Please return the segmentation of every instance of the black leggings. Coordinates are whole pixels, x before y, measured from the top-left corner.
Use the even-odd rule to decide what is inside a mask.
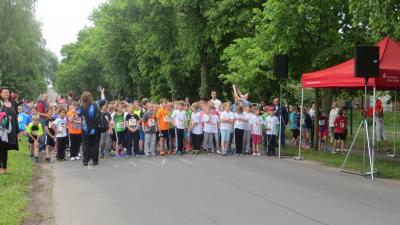
[[[238,154],[242,154],[243,144],[243,139],[244,131],[245,130],[241,129],[236,128],[235,131],[235,145],[236,153]]]
[[[191,133],[192,137],[192,144],[193,150],[201,150],[201,144],[203,140],[203,134],[197,134]]]
[[[0,168],[5,169],[7,169],[8,152],[7,150],[1,149],[0,150]]]
[[[57,137],[57,159],[61,160],[65,159],[65,152],[67,144],[68,139],[67,135],[66,137]]]

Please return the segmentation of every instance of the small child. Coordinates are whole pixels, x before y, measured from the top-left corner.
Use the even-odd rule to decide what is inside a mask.
[[[113,116],[113,121],[115,133],[116,143],[116,149],[115,158],[119,159],[123,157],[123,147],[125,136],[125,114],[123,111],[123,104],[119,101],[116,106],[116,112]]]
[[[39,153],[39,140],[40,138],[43,134],[43,130],[42,126],[39,122],[39,117],[38,115],[34,115],[33,117],[32,115],[32,122],[28,125],[27,129],[26,129],[29,136],[28,143],[29,143],[29,147],[31,151],[31,158],[33,158],[33,153],[34,155],[35,163],[38,163],[39,161],[39,157],[38,159]]]
[[[292,136],[291,145],[296,147],[298,139],[300,133],[299,128],[298,110],[298,107],[294,106],[293,106],[291,110],[291,112],[289,116],[290,125],[290,129],[292,132]]]
[[[256,108],[254,114],[250,120],[250,122],[252,129],[251,133],[252,135],[253,152],[253,156],[260,156],[260,147],[262,136],[262,130],[263,120],[260,114],[261,112],[259,108]]]
[[[142,126],[145,134],[144,143],[144,151],[146,156],[155,156],[156,139],[157,123],[156,125],[155,116],[156,118],[154,107],[155,109],[155,105],[152,103],[148,103],[147,106],[147,112],[144,113],[143,117]]]
[[[45,142],[46,162],[51,163],[50,150],[51,147],[55,148],[55,142],[56,138],[55,135],[56,133],[54,129],[54,122],[56,118],[55,114],[54,113],[53,108],[49,108],[49,110],[48,115],[49,115],[48,119],[45,120],[45,129],[46,135]]]
[[[183,102],[178,102],[176,106],[176,108],[173,112],[171,116],[173,123],[176,128],[177,148],[177,152],[175,152],[179,155],[182,155],[183,153],[183,147],[184,147],[183,143],[184,139],[184,135],[186,119],[186,114],[184,110],[183,109]]]
[[[201,143],[203,138],[202,119],[201,112],[201,108],[199,103],[193,103],[192,106],[192,112],[190,124],[191,135],[192,137],[192,143],[193,153],[195,154],[199,154],[201,149]]]
[[[20,132],[18,135],[19,139],[20,142],[22,137],[22,136],[26,135],[26,127],[28,119],[28,115],[24,112],[23,111],[23,106],[19,106],[18,109],[18,125]]]
[[[59,112],[59,117],[54,121],[53,125],[56,132],[57,153],[57,159],[60,161],[65,161],[65,151],[67,144],[68,139],[67,128],[67,124],[68,124],[66,116],[67,111],[63,108],[60,108],[58,112]]]
[[[203,130],[204,134],[203,144],[203,148],[207,154],[210,150],[212,151],[214,150],[213,137],[214,136],[212,132],[214,127],[213,124],[212,118],[209,106],[208,105],[204,105],[203,108],[203,114],[201,119],[204,124]]]
[[[277,117],[276,117],[274,109],[271,107],[267,110],[269,111],[269,115],[266,120],[266,124],[267,128],[266,130],[267,138],[267,148],[268,146],[267,155],[270,156],[275,156],[275,148],[277,136],[278,126],[279,122]]]
[[[332,153],[336,153],[335,150],[337,146],[337,144],[339,144],[341,153],[344,154],[344,143],[346,136],[346,130],[348,125],[348,121],[347,120],[343,115],[343,111],[341,110],[339,110],[339,114],[337,118],[335,119],[334,124],[335,137],[333,151],[332,149]]]
[[[321,150],[321,145],[323,141],[324,143],[324,152],[327,151],[327,146],[328,128],[328,119],[325,113],[321,113],[319,116],[318,122],[319,126],[318,125],[319,131],[318,149],[319,150]]]
[[[128,111],[125,118],[125,125],[126,129],[125,136],[126,140],[125,144],[126,148],[126,157],[130,157],[132,154],[132,150],[135,157],[140,157],[139,141],[140,137],[139,131],[140,125],[140,120],[139,116],[134,112],[135,106],[132,104],[128,106]]]
[[[192,150],[191,145],[190,125],[192,111],[189,103],[185,103],[184,108],[186,120],[185,118],[185,129],[184,140],[184,144],[186,152],[188,152]]]
[[[230,136],[233,129],[234,118],[234,114],[230,111],[231,107],[229,102],[227,102],[223,104],[223,108],[224,110],[221,114],[220,120],[221,124],[220,125],[221,141],[222,155],[225,156],[228,154]]]

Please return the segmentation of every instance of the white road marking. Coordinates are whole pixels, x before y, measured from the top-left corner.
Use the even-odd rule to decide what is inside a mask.
[[[188,164],[192,164],[194,163],[188,160],[186,160],[182,158],[177,158],[180,160]]]
[[[163,165],[167,164],[166,163],[166,159],[163,159],[161,163]]]

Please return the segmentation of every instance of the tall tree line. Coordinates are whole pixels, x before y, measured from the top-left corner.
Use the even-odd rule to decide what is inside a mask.
[[[80,32],[77,42],[65,45],[62,50],[63,57],[57,77],[56,85],[60,93],[72,90],[78,93],[87,90],[95,91],[99,85],[106,87],[110,94],[118,97],[129,96],[134,98],[149,97],[156,99],[163,97],[178,99],[189,97],[193,99],[207,98],[210,90],[215,89],[227,97],[231,97],[231,85],[236,84],[244,91],[249,92],[253,101],[268,100],[279,92],[278,83],[272,75],[272,58],[274,54],[283,53],[290,54],[290,78],[285,82],[286,98],[289,102],[298,103],[298,95],[295,90],[303,73],[328,67],[351,57],[355,44],[371,44],[388,35],[396,38],[400,38],[399,21],[399,3],[395,0],[382,1],[364,0],[334,0],[330,1],[316,0],[163,0],[110,0],[94,11],[91,17],[95,27],[85,28]],[[332,97],[342,93],[332,90],[322,90],[322,94],[316,91],[316,97],[323,96],[324,107],[328,108]]]
[[[56,56],[52,53],[44,48],[45,42],[42,37],[40,25],[35,17],[34,10],[36,1],[32,0],[2,0],[0,3],[0,85],[5,85],[18,94],[23,98],[33,99],[46,90],[45,79],[54,79],[58,64]]]

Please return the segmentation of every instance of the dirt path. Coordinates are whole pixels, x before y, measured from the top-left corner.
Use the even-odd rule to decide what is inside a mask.
[[[51,164],[44,163],[44,157],[41,157],[41,163],[35,166],[35,169],[30,192],[29,196],[30,200],[28,208],[29,216],[23,224],[30,225],[52,225],[56,224],[55,221],[54,210],[53,187],[53,179],[54,181],[53,172],[53,165]]]

